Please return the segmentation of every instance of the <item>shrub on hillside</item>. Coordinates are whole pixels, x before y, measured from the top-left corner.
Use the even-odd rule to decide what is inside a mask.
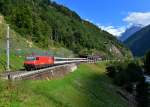
[[[141,79],[137,85],[136,90],[137,94],[136,95],[136,99],[138,103],[137,107],[149,107],[149,97],[148,99],[149,94],[148,83],[145,82],[145,78],[144,77],[142,78]]]
[[[114,78],[114,77],[116,74],[116,70],[115,66],[111,65],[111,66],[106,67],[106,72],[109,77]]]
[[[128,62],[118,62],[120,63],[115,63],[112,65],[111,63],[111,65],[107,67],[107,74],[108,76],[113,78],[114,83],[119,86],[124,87],[127,91],[132,92],[132,90],[133,84],[140,80],[143,75],[142,76],[142,71],[140,66],[136,63],[132,62],[126,63]]]
[[[146,55],[144,63],[144,66],[146,74],[150,75],[150,50]]]

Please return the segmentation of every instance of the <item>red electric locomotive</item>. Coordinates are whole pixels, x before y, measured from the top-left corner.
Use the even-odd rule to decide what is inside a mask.
[[[26,61],[24,62],[24,66],[27,71],[39,69],[49,67],[53,65],[54,63],[54,57],[50,56],[33,56],[29,57],[26,57]]]

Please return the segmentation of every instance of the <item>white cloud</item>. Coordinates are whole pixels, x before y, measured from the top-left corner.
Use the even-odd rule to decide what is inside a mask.
[[[132,12],[130,13],[129,14],[126,18],[125,18],[122,20],[128,23],[130,24],[128,25],[141,25],[146,26],[150,24],[150,12]]]
[[[115,26],[105,26],[97,24],[101,29],[106,31],[114,35],[115,36],[121,36],[122,33],[125,32],[126,28],[128,28],[134,25],[139,25],[144,27],[145,26],[149,25],[150,23],[150,12],[130,12],[127,17],[124,18],[123,21],[127,22],[127,26],[113,27]]]
[[[120,27],[108,26],[104,26],[97,24],[99,27],[100,28],[103,30],[104,30],[115,36],[119,36],[124,32],[126,28],[124,27]]]

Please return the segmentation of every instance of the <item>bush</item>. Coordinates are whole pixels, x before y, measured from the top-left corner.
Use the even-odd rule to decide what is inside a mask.
[[[132,92],[132,88],[134,83],[138,82],[141,78],[142,77],[143,77],[142,69],[141,68],[137,63],[133,62],[118,62],[120,63],[115,63],[110,65],[110,66],[107,67],[107,75],[112,78],[113,78],[114,83],[119,86],[124,87],[128,92]]]
[[[111,65],[112,66],[108,66],[106,69],[107,71],[106,72],[109,77],[114,78],[114,77],[116,74],[116,70],[115,66]]]
[[[149,92],[148,94],[149,90],[148,87],[148,83],[145,82],[145,78],[144,77],[142,78],[141,79],[137,85],[136,90],[137,92],[136,99],[138,103],[138,107],[149,107],[149,103],[148,105],[149,101],[149,97],[148,99]]]
[[[146,72],[145,73],[149,75],[150,75],[150,50],[146,55],[146,57],[144,63],[144,67]]]

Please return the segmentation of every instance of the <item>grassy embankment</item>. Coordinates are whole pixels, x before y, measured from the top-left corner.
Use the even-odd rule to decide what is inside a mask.
[[[115,91],[116,87],[112,85],[111,81],[105,74],[105,64],[90,65],[88,64],[83,64],[79,66],[78,70],[62,78],[56,79],[49,81],[22,81],[14,82],[11,84],[8,82],[4,82],[4,81],[0,83],[0,104],[1,106],[22,107],[127,107],[127,105],[122,99]]]

